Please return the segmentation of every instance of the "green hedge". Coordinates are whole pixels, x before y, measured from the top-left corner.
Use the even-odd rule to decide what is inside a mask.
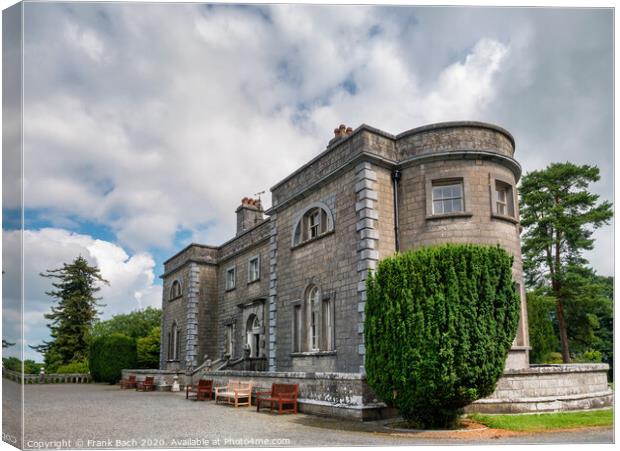
[[[512,280],[512,258],[502,248],[476,245],[442,245],[396,255],[379,263],[376,273],[368,277],[365,316],[366,369],[368,382],[380,398],[387,404],[398,408],[403,417],[417,427],[430,428],[453,428],[463,407],[480,398],[490,395],[503,371],[506,358],[517,330],[520,301]]]
[[[89,356],[89,367],[94,381],[99,382],[106,382],[113,384],[121,379],[121,369],[136,368],[137,351],[136,353],[136,343],[134,339],[122,334],[115,333],[113,334],[94,338],[91,342]]]
[[[84,360],[82,361],[75,361],[68,364],[59,366],[55,372],[55,373],[60,374],[87,374],[89,371],[88,362]]]

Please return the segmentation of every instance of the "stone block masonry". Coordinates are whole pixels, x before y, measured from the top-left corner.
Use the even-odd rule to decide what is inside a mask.
[[[357,214],[356,230],[359,236],[359,240],[357,246],[358,256],[357,271],[359,275],[357,287],[358,298],[357,311],[357,330],[359,338],[358,352],[363,361],[365,355],[364,336],[364,310],[366,298],[366,287],[365,282],[369,271],[375,270],[380,254],[375,250],[378,246],[379,235],[377,224],[379,217],[376,207],[378,196],[377,191],[374,190],[377,179],[377,173],[373,170],[370,162],[362,162],[356,166],[356,182],[355,187],[357,199],[355,207]],[[363,363],[360,367],[360,373],[365,374]]]
[[[192,244],[164,262],[161,370],[176,372],[201,365],[208,359],[220,362],[253,362],[269,371],[239,374],[228,371],[207,374],[218,381],[239,376],[266,382],[298,380],[302,387],[303,409],[317,413],[368,418],[381,410],[364,379],[366,282],[369,272],[376,270],[379,260],[395,254],[397,241],[401,251],[451,242],[500,245],[514,257],[513,277],[521,296],[521,315],[518,331],[505,365],[506,371],[493,396],[474,405],[479,409],[511,411],[517,409],[532,411],[606,405],[610,397],[603,380],[604,368],[579,367],[575,370],[529,369],[529,342],[521,256],[517,185],[522,169],[514,157],[515,139],[502,127],[476,122],[449,122],[419,127],[394,135],[363,124],[354,130],[341,124],[324,151],[271,188],[272,206],[264,212],[260,199],[244,197],[238,207],[236,236],[220,246]],[[180,330],[180,349],[172,353],[171,330]],[[512,200],[498,212],[498,192]],[[443,197],[441,186],[450,186],[451,198]],[[176,281],[181,285],[181,295],[171,288]]]

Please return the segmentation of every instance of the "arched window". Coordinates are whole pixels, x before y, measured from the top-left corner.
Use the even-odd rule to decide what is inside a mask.
[[[174,280],[171,286],[170,291],[170,299],[174,299],[180,296],[181,296],[182,291],[181,290],[181,285],[179,281],[178,280]]]
[[[334,306],[333,299],[329,296],[322,296],[319,287],[315,285],[310,285],[304,292],[303,301],[296,301],[292,309],[292,323],[293,329],[292,352],[307,352],[330,351],[334,350],[334,324],[333,320],[334,316]]]
[[[321,237],[334,229],[334,220],[329,208],[324,204],[319,202],[311,205],[297,215],[293,225],[292,247],[296,246],[308,241]]]
[[[180,345],[181,347],[180,338],[180,331],[178,327],[176,322],[173,322],[170,332],[168,334],[168,359],[174,361],[179,360],[180,354]]]

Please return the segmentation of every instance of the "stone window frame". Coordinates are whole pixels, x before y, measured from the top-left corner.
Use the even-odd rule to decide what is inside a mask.
[[[180,361],[181,340],[180,333],[180,328],[176,320],[171,323],[172,324],[168,333],[168,362],[176,362]]]
[[[169,301],[171,301],[179,298],[182,297],[183,291],[181,281],[177,278],[172,281],[169,291]],[[179,292],[175,293],[175,287],[177,287],[178,285],[178,291]]]
[[[518,202],[516,186],[509,179],[497,174],[490,173],[489,176],[489,182],[491,217],[494,218],[507,221],[515,224],[519,224],[518,216],[519,218]],[[512,202],[512,206],[513,214],[502,214],[497,212],[497,192],[496,187],[498,183],[507,187],[510,191],[510,198]]]
[[[247,284],[250,284],[259,281],[261,277],[261,270],[260,265],[261,263],[260,254],[255,254],[257,255],[251,256],[248,260],[247,280]],[[257,261],[257,266],[256,277],[254,278],[250,277],[252,276],[251,266],[253,261]]]
[[[228,355],[231,359],[235,354],[235,349],[237,342],[237,321],[234,316],[230,316],[223,321],[224,329],[224,334],[222,339],[223,343],[221,350],[224,357]],[[228,331],[229,327],[231,331],[230,342],[230,346],[227,350],[228,340],[229,336]],[[230,354],[226,353],[230,350]]]
[[[225,291],[231,291],[236,289],[237,276],[237,272],[236,265],[232,265],[232,266],[227,267],[225,271]],[[232,284],[229,283],[229,275],[232,270],[233,276]]]
[[[324,202],[315,202],[306,206],[300,211],[295,214],[292,221],[291,248],[296,248],[317,240],[327,236],[335,231],[335,224],[333,212]],[[325,223],[321,222],[319,225],[319,233],[315,236],[309,238],[310,230],[309,219],[311,214],[318,209],[321,210],[319,218],[324,218]]]
[[[335,344],[335,295],[324,292],[316,283],[309,283],[304,290],[302,298],[290,302],[291,308],[291,354],[294,356],[309,356],[333,355],[336,353]],[[312,306],[310,300],[310,294],[314,288],[318,289],[318,348],[313,349],[311,333]],[[326,330],[325,318],[328,314],[331,321],[331,328]],[[298,313],[300,317],[298,323],[295,317]]]
[[[455,173],[443,173],[432,176],[427,176],[425,180],[426,214],[426,219],[431,220],[449,218],[470,217],[474,215],[469,209],[471,205],[471,196],[469,184],[467,178],[461,173],[453,172]],[[463,198],[463,211],[438,214],[433,213],[433,194],[432,196],[433,186],[441,184],[447,184],[451,182],[458,182],[462,184]]]

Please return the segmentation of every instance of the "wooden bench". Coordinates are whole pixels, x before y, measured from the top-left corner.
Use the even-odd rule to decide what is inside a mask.
[[[209,400],[212,398],[213,380],[204,380],[202,379],[198,381],[198,385],[186,385],[186,399],[189,399],[190,396],[195,397],[197,401]]]
[[[150,376],[147,376],[144,381],[138,381],[136,386],[136,390],[139,391],[154,391],[155,389],[154,377]]]
[[[287,412],[297,413],[298,384],[283,384],[273,383],[272,386],[271,391],[256,391],[256,401],[257,413],[260,409],[261,404],[270,403],[270,410],[274,410],[274,405],[278,405],[278,415]],[[285,408],[285,404],[292,407]]]
[[[241,405],[246,405],[251,408],[251,399],[253,382],[245,382],[230,380],[225,387],[215,387],[215,401],[222,400],[237,407]]]
[[[136,388],[137,383],[136,380],[136,376],[134,375],[129,375],[127,379],[121,379],[120,384],[120,389],[125,389]]]

